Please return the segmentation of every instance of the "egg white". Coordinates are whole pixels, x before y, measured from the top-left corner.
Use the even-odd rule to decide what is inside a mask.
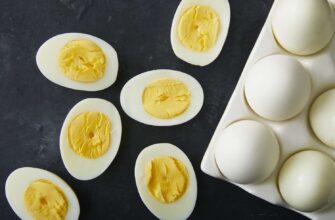
[[[181,124],[186,122],[190,120],[198,114],[202,107],[204,98],[203,90],[201,86],[197,80],[191,76],[187,74],[178,71],[162,69],[145,72],[134,77],[127,82],[122,89],[121,93],[120,98],[121,105],[126,114],[137,121],[148,125],[159,126],[169,126]],[[191,94],[191,99],[190,104],[185,112],[178,116],[174,118],[168,119],[162,119],[156,118],[147,113],[144,108],[142,102],[142,95],[144,90],[147,85],[154,81],[165,78],[171,78],[182,81],[187,87]]]
[[[335,27],[335,20],[334,13],[331,6],[327,0],[281,0],[279,1],[275,1],[274,6],[274,12],[272,16],[272,29],[275,37],[283,48],[291,53],[298,55],[310,55],[316,53],[325,48],[334,35]]]
[[[197,195],[197,182],[194,170],[192,165],[190,161],[183,151],[177,147],[171,144],[167,143],[158,143],[144,148],[138,156],[135,165],[135,179],[137,188],[140,196],[143,202],[146,206],[157,218],[162,219],[167,219],[171,220],[176,219],[187,219],[192,212],[195,206]],[[150,160],[161,156],[170,156],[175,158],[183,163],[187,169],[189,177],[189,181],[187,190],[184,195],[174,202],[170,203],[163,203],[155,199],[150,193],[147,188],[145,180],[145,167]]]
[[[172,24],[170,37],[172,48],[176,56],[182,60],[186,62],[194,65],[203,66],[208,65],[216,59],[220,53],[222,49],[227,36],[230,22],[230,6],[228,0],[182,0],[179,5],[175,13]],[[220,19],[220,26],[219,31],[215,45],[207,51],[201,52],[195,51],[184,46],[179,39],[178,34],[178,25],[181,17],[185,11],[189,8],[195,5],[199,5],[208,6],[216,12]]]
[[[16,214],[20,219],[32,219],[28,212],[26,210],[24,206],[24,200],[23,200],[25,192],[30,183],[36,180],[41,179],[48,180],[56,185],[62,190],[65,195],[67,199],[68,205],[68,209],[64,220],[71,220],[78,219],[80,212],[80,208],[78,200],[75,194],[69,185],[58,176],[48,171],[42,169],[29,167],[23,167],[17,169],[11,173],[8,177],[6,181],[5,188],[6,197],[11,207]]]
[[[62,159],[65,166],[69,173],[74,177],[80,180],[89,180],[95,178],[103,173],[107,169],[114,159],[118,151],[121,139],[122,132],[122,128],[121,119],[117,109],[113,104],[105,100],[96,98],[88,98],[81,101],[74,106],[70,111],[66,117],[63,124],[60,135],[60,150]],[[101,112],[109,118],[111,122],[111,134],[110,132],[111,142],[109,148],[106,153],[99,157],[94,159],[90,159],[82,157],[75,153],[69,145],[67,140],[68,128],[69,125],[74,118],[84,112]]]
[[[104,41],[94,36],[86,34],[80,33],[66,33],[58,35],[51,38],[41,45],[36,55],[36,62],[39,69],[44,76],[48,79],[54,83],[64,87],[76,90],[91,91],[98,91],[107,88],[112,85],[115,81],[117,77],[118,69],[118,62],[117,53],[111,45]],[[61,49],[69,42],[78,39],[85,39],[90,40],[99,46],[102,50],[105,56],[106,62],[106,66],[104,76],[100,79],[94,82],[80,82],[72,80],[65,76],[58,64],[58,58],[60,54]]]

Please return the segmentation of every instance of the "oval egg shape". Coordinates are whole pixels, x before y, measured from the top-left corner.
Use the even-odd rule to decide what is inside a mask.
[[[119,147],[121,141],[122,129],[121,119],[117,109],[113,104],[105,100],[96,98],[88,98],[81,101],[74,106],[70,111],[66,117],[63,124],[60,135],[60,150],[62,159],[65,166],[69,173],[74,177],[80,180],[89,180],[95,178],[103,173],[107,169],[114,159],[118,151]],[[98,112],[102,113],[110,120],[111,124],[111,128],[108,134],[110,136],[110,140],[108,148],[106,152],[100,156],[95,158],[87,158],[80,155],[76,153],[70,145],[68,137],[69,133],[69,127],[71,122],[79,115],[87,112]]]
[[[272,29],[277,42],[286,50],[297,55],[310,55],[316,53],[325,48],[332,38],[335,30],[335,20],[334,13],[328,1],[326,0],[281,0],[275,2],[274,11],[272,19]]]
[[[51,182],[60,188],[64,194],[67,200],[68,205],[66,214],[64,218],[66,220],[74,220],[79,218],[80,210],[79,203],[77,197],[69,185],[58,176],[48,171],[42,169],[29,167],[22,167],[12,172],[8,177],[6,181],[5,188],[6,197],[11,207],[16,214],[20,219],[33,219],[28,212],[25,207],[24,202],[24,196],[28,187],[33,181],[40,180],[46,180]]]
[[[138,156],[135,165],[135,178],[137,189],[141,198],[143,202],[146,206],[157,218],[162,219],[187,219],[191,214],[195,206],[197,195],[197,182],[195,173],[192,165],[190,161],[183,151],[177,147],[171,144],[167,143],[158,143],[144,148]],[[153,159],[161,156],[167,156],[172,157],[182,162],[185,166],[187,170],[189,179],[188,184],[187,190],[180,198],[173,202],[168,203],[164,203],[158,200],[150,194],[150,192],[147,187],[145,177],[145,171],[147,163]]]
[[[115,81],[117,77],[118,69],[118,59],[117,54],[113,47],[105,41],[98,38],[94,36],[88,34],[78,33],[65,33],[54,36],[41,45],[36,55],[36,62],[39,69],[42,74],[49,80],[54,83],[64,87],[76,90],[91,91],[97,91],[105,89],[111,86]],[[61,51],[64,46],[70,42],[78,39],[82,39],[91,41],[101,49],[104,55],[105,59],[105,67],[102,78],[92,82],[82,82],[70,79],[65,75],[58,62]]]
[[[185,73],[173,70],[162,69],[145,72],[134,77],[127,82],[122,89],[121,93],[120,98],[121,105],[126,114],[135,120],[148,125],[159,126],[169,126],[181,124],[186,122],[190,120],[196,116],[201,109],[203,104],[204,97],[203,90],[201,86],[197,80],[191,76]],[[143,106],[142,100],[144,91],[146,87],[152,82],[156,81],[162,79],[173,79],[178,80],[185,84],[191,94],[190,103],[188,107],[184,112],[177,116],[173,118],[163,119],[155,117],[146,112]]]
[[[224,129],[219,139],[218,145],[216,146],[214,155],[215,157],[216,163],[220,171],[227,179],[240,184],[248,184],[261,182],[268,178],[274,171],[278,163],[280,156],[280,147],[277,139],[273,131],[265,125],[259,122],[251,120],[242,120],[233,123]]]
[[[230,6],[228,0],[182,0],[179,5],[175,13],[172,24],[170,36],[171,45],[174,52],[177,57],[186,62],[194,65],[203,66],[207,65],[213,62],[219,55],[222,49],[227,36],[230,22]],[[190,9],[198,6],[202,6],[208,8],[216,14],[217,18],[218,26],[216,27],[218,32],[216,36],[216,40],[212,43],[213,45],[205,50],[200,51],[189,48],[184,46],[179,36],[179,31],[187,31],[179,29],[180,23],[183,15]],[[204,30],[200,30],[203,29],[210,28],[208,23],[208,19],[204,18],[201,22],[201,15],[199,15],[200,22],[194,21],[194,28],[199,30],[199,37]],[[209,35],[212,30],[211,30],[207,30]],[[186,27],[183,27],[183,29],[190,26],[186,24]],[[207,13],[203,13],[205,17]]]
[[[283,55],[270,55],[258,61],[252,67],[247,74],[245,82],[245,97],[252,110],[262,117],[274,121],[282,121],[292,118],[300,113],[306,106],[311,95],[312,85],[309,72],[299,61],[291,57]]]

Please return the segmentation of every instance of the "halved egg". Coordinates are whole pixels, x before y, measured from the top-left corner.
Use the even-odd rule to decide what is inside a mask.
[[[142,200],[148,209],[159,219],[187,219],[193,211],[196,202],[197,194],[197,181],[193,167],[187,156],[177,147],[168,143],[158,143],[144,148],[138,156],[135,165],[135,180],[138,191]]]
[[[113,161],[118,151],[121,139],[122,130],[121,119],[118,111],[113,104],[105,100],[96,98],[89,98],[81,101],[72,108],[66,117],[61,130],[60,137],[60,150],[62,159],[65,166],[69,173],[74,177],[80,180],[89,180],[95,178],[104,172]]]
[[[79,218],[80,208],[78,200],[75,194],[68,184],[56,175],[48,171],[42,169],[27,167],[22,167],[12,172],[8,177],[6,181],[5,188],[6,197],[12,209],[20,219],[55,219],[74,220]]]
[[[121,105],[126,114],[132,118],[142,123],[157,126],[168,126],[180,124],[190,120],[197,115],[203,104],[204,96],[202,88],[198,81],[189,75],[178,71],[162,69],[145,72],[134,77],[125,84],[121,92],[120,99]]]
[[[173,50],[176,56],[186,62],[194,65],[203,66],[207,65],[214,61],[218,56],[222,49],[227,36],[230,20],[230,8],[228,0],[182,0],[179,5],[175,13],[172,24],[170,37]]]
[[[81,33],[64,33],[51,38],[41,45],[37,53],[36,58],[37,65],[42,74],[48,79],[54,83],[64,87],[76,90],[93,91],[102,90],[112,85],[116,81],[118,70],[118,62],[117,53],[111,45],[104,41],[94,36]]]

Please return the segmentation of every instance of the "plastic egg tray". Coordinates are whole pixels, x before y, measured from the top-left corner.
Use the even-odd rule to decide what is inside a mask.
[[[285,203],[281,196],[277,186],[277,179],[278,173],[285,160],[290,156],[299,151],[311,149],[323,152],[327,154],[335,160],[335,149],[327,146],[320,141],[314,134],[310,127],[308,114],[312,103],[320,94],[329,89],[335,88],[335,36],[326,48],[316,54],[309,56],[298,56],[290,54],[278,45],[272,33],[271,21],[274,7],[273,6],[242,73],[235,89],[205,153],[201,165],[202,171],[209,175],[232,183],[252,194],[271,203],[288,208],[308,217],[314,219],[326,220],[335,219],[335,203],[324,209],[309,213],[301,212],[290,207]],[[251,67],[259,60],[264,57],[276,54],[281,54],[293,57],[299,61],[310,73],[312,84],[312,88],[311,95],[307,104],[301,113],[291,119],[283,121],[271,121],[258,116],[249,106],[244,95],[244,87],[246,76]],[[214,154],[214,149],[218,143],[218,139],[226,127],[232,123],[244,119],[250,119],[262,122],[271,128],[275,134],[280,144],[280,159],[273,173],[263,182],[256,184],[238,184],[230,181],[223,176],[219,170],[215,161]],[[335,0],[329,0],[334,10]]]

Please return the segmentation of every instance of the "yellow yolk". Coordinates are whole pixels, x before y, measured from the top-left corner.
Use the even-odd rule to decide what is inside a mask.
[[[84,112],[79,115],[72,120],[69,125],[68,130],[68,142],[73,151],[79,155],[83,157],[93,159],[101,156],[109,150],[110,142],[111,122],[107,116],[100,112]]]
[[[158,157],[148,162],[145,168],[145,178],[148,189],[152,196],[161,202],[166,203],[170,203],[175,201],[181,197],[186,192],[188,185],[188,173],[186,168],[184,164],[180,161],[172,157],[168,156],[164,156],[162,157]]]
[[[62,190],[57,186],[51,182],[47,180],[39,179],[41,180],[36,180],[31,183],[27,188],[24,195],[24,204],[26,209],[33,219],[38,220],[60,220],[64,219],[68,209],[68,204],[67,199]]]
[[[155,117],[162,119],[166,119],[173,118],[183,113],[188,107],[190,103],[190,99],[191,95],[188,89],[184,83],[180,81],[173,79],[160,79],[149,84],[145,89],[142,95],[142,103],[146,112]]]
[[[105,56],[101,48],[93,42],[89,40],[83,39],[78,39],[69,42],[62,48],[59,57],[58,62],[60,67],[65,75],[69,78],[76,81],[83,82],[93,82],[98,80],[103,77],[105,70],[106,63]]]
[[[181,42],[185,47],[199,52],[206,51],[212,47],[213,47],[216,42],[220,27],[220,20],[218,16],[214,10],[209,7],[196,5],[191,7],[184,12],[181,17],[179,22],[178,29],[178,37]]]

